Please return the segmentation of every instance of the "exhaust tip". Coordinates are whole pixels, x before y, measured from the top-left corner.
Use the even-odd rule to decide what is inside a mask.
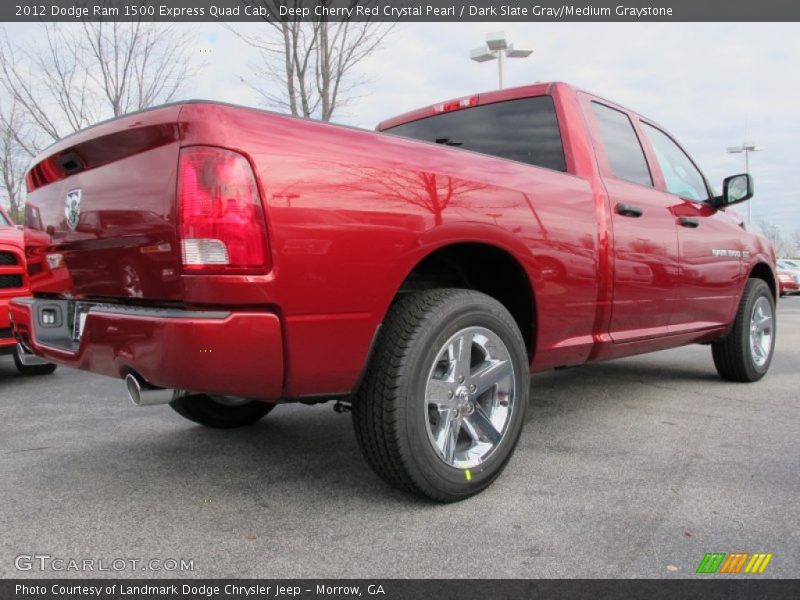
[[[136,406],[151,406],[167,404],[172,401],[176,393],[174,389],[157,387],[150,384],[136,373],[128,373],[125,378],[125,383],[127,394],[131,402]]]
[[[141,406],[141,398],[142,386],[138,378],[134,375],[129,373],[125,378],[125,384],[129,400],[136,406]]]
[[[20,363],[25,366],[37,366],[51,364],[33,353],[33,351],[25,344],[19,341],[18,340],[15,352]]]

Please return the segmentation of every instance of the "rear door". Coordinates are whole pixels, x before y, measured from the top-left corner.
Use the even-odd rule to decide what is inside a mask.
[[[680,272],[677,226],[671,210],[672,199],[656,188],[634,123],[627,112],[609,103],[585,96],[584,108],[595,145],[598,164],[610,202],[613,237],[613,290],[612,311],[609,332],[614,342],[633,341],[666,334],[674,308]]]
[[[708,201],[712,194],[703,175],[685,151],[664,130],[642,120],[641,128],[654,160],[654,169],[658,175],[657,186],[669,195],[673,217],[678,226],[679,253],[683,273],[678,285],[677,301],[670,322],[670,332],[675,333],[717,327],[729,323],[736,306],[741,285],[742,269],[742,230],[737,219],[727,212],[715,209]]]

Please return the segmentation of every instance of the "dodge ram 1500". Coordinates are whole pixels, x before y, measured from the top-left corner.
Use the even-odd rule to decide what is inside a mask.
[[[15,333],[24,354],[123,379],[135,404],[168,403],[185,418],[213,427],[237,427],[259,420],[279,402],[338,401],[337,407],[351,409],[357,440],[369,465],[388,483],[439,501],[456,501],[483,490],[501,473],[518,441],[528,406],[531,373],[696,343],[710,344],[716,370],[725,379],[750,383],[765,375],[775,343],[777,289],[774,252],[765,240],[747,231],[729,205],[751,198],[753,187],[749,174],[730,176],[717,196],[694,161],[661,125],[614,103],[562,83],[547,83],[463,97],[389,119],[372,132],[218,103],[193,101],[165,106],[105,122],[61,140],[37,158],[27,176],[26,224],[30,235],[50,238],[29,248],[32,260],[43,255],[67,270],[64,289],[34,287],[34,297],[12,302]]]

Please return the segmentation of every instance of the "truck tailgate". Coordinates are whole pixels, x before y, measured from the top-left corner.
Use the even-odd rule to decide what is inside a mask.
[[[176,182],[180,142],[179,105],[170,105],[108,121],[64,139],[48,149],[36,159],[27,177],[29,191],[24,225],[35,231],[25,237],[29,254],[46,253],[56,266],[60,254],[69,273],[70,289],[65,291],[78,298],[143,298],[168,301],[181,299],[181,256],[176,227]],[[50,245],[41,246],[41,237],[46,237]]]

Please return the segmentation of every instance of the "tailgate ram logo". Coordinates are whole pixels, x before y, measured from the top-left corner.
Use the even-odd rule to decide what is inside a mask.
[[[80,212],[82,192],[80,188],[67,192],[66,199],[65,214],[67,223],[72,230],[75,230],[78,224],[80,216]]]

